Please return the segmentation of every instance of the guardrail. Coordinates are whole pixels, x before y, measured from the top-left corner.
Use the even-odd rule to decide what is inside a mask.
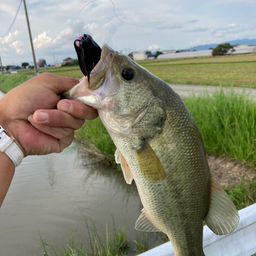
[[[238,227],[231,234],[227,235],[216,235],[206,226],[204,226],[203,244],[204,250],[206,256],[250,256],[256,253],[256,203],[239,211],[240,221]],[[174,251],[172,246],[170,242],[168,242],[139,255],[140,256],[174,256]]]

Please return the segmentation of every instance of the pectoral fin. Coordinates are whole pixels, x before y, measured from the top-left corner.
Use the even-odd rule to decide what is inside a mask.
[[[135,224],[135,229],[139,231],[154,232],[160,232],[160,230],[155,227],[152,223],[147,217],[143,208],[142,212],[139,217]]]
[[[136,155],[141,174],[143,175],[145,179],[151,182],[155,182],[159,180],[163,180],[166,176],[163,168],[162,165],[157,156],[153,150],[148,143],[144,142],[142,148],[138,150],[136,150]]]
[[[125,180],[127,184],[131,184],[133,179],[133,176],[129,166],[126,161],[125,159],[119,150],[117,149],[115,153],[115,157],[116,163],[120,163],[121,165],[121,166]]]
[[[225,191],[217,185],[213,178],[211,178],[211,195],[210,206],[209,211],[205,219],[205,221],[208,227],[215,233],[219,235],[224,235],[232,232],[237,226],[239,222],[239,216],[235,206],[228,195],[227,195]]]

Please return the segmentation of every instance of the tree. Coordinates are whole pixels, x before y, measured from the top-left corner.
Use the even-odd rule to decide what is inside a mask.
[[[77,59],[73,60],[72,62],[68,62],[60,66],[63,66],[61,67],[66,66],[74,66],[79,65],[79,63]]]
[[[28,64],[30,63],[25,62],[20,65],[24,68],[25,68],[30,65]]]
[[[212,52],[212,56],[218,56],[228,54],[230,50],[231,53],[235,51],[234,47],[228,43],[223,43],[225,44],[220,44],[213,49]]]
[[[156,60],[158,56],[162,54],[164,54],[160,51],[156,51],[155,58]]]

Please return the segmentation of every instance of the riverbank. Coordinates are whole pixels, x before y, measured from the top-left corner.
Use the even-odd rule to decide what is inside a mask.
[[[0,91],[6,93],[15,87],[26,81],[30,79],[27,75],[23,74],[19,75],[0,75]]]

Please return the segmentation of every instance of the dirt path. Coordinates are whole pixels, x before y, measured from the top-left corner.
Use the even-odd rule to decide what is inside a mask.
[[[211,173],[214,178],[220,186],[232,186],[239,183],[243,181],[249,182],[253,180],[256,180],[256,172],[255,168],[250,167],[244,163],[238,162],[235,160],[229,160],[225,157],[221,157],[211,156],[208,155],[207,158]]]
[[[210,93],[211,93],[219,89],[221,87],[216,86],[211,86],[197,85],[193,85],[175,84],[169,84],[171,88],[183,98],[190,96],[188,95],[195,93],[193,94],[198,95],[200,92],[207,91]],[[237,87],[233,87],[234,91],[240,93],[241,93],[245,90],[247,93],[251,95],[251,97],[255,99],[256,101],[256,89],[247,88]],[[229,87],[222,87],[224,90],[228,90],[231,88]]]

